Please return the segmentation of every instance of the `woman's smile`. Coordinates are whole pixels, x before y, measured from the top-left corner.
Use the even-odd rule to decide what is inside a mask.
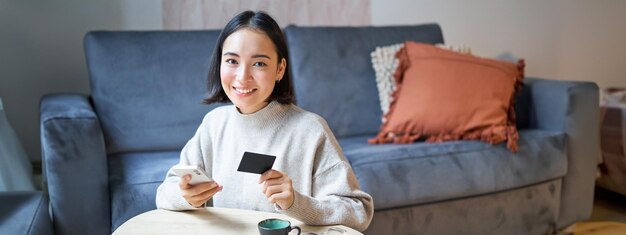
[[[243,97],[253,95],[251,94],[257,90],[258,89],[254,88],[248,88],[236,87],[232,87],[236,94]]]

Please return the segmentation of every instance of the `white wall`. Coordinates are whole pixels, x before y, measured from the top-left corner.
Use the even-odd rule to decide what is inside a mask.
[[[513,57],[526,59],[526,75],[531,76],[565,80],[588,80],[596,82],[602,88],[613,86],[626,87],[626,11],[626,1],[610,0],[588,1],[582,0],[554,0],[550,1],[534,0],[527,1],[499,0],[371,0],[372,24],[377,25],[410,24],[436,22],[441,25],[446,43],[453,45],[465,44],[471,47],[475,54],[487,57]]]
[[[22,144],[31,160],[39,162],[41,155],[39,136],[39,101],[42,95],[51,93],[68,92],[89,93],[89,87],[82,43],[83,36],[87,31],[101,29],[107,30],[128,29],[160,29],[162,24],[161,17],[161,1],[141,0],[62,0],[48,1],[26,0],[0,0],[0,96],[3,100],[8,118],[20,138]]]

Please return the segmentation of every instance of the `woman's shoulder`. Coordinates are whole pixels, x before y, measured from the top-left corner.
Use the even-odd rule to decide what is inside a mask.
[[[292,103],[291,108],[292,112],[296,115],[292,115],[297,118],[309,121],[314,122],[326,123],[325,119],[321,116],[317,114],[310,111],[308,111]]]
[[[303,124],[310,128],[306,129],[318,129],[325,132],[330,131],[328,124],[325,119],[321,116],[315,113],[306,110],[300,107],[295,105],[291,105],[291,109],[293,114],[291,119],[295,121],[299,124],[303,126]]]

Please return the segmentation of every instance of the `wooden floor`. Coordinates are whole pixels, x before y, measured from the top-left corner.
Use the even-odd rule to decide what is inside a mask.
[[[610,221],[611,222],[601,221],[596,221],[594,222],[583,222],[576,224],[573,230],[573,235],[626,235],[626,224],[618,222],[614,222]]]
[[[569,228],[561,234],[586,235],[626,235],[626,196],[625,196],[609,191],[597,187],[594,200],[594,205],[591,217],[588,221],[578,223]]]

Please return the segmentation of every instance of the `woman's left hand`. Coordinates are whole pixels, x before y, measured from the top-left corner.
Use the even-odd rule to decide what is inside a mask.
[[[285,174],[279,171],[274,170],[270,169],[262,174],[259,180],[259,183],[264,183],[263,188],[263,192],[270,202],[275,203],[283,210],[289,209],[292,205],[294,201],[294,190],[292,186],[292,180]]]

